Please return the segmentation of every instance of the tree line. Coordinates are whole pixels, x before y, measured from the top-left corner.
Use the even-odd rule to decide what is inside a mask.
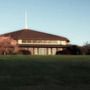
[[[90,44],[86,44],[82,46],[74,45],[69,45],[61,51],[59,51],[55,54],[58,55],[90,55]]]

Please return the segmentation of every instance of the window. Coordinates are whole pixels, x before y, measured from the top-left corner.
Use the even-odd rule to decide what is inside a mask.
[[[66,41],[54,40],[22,40],[22,43],[25,44],[54,44],[57,45],[55,44],[61,45],[59,44],[63,45],[66,45]]]

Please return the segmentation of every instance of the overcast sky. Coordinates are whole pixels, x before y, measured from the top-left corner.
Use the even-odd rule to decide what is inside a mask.
[[[71,42],[73,44],[77,44],[82,45],[86,43],[88,41],[90,44],[90,0],[0,0],[0,34],[14,31],[19,30],[24,28],[24,17],[25,9],[27,10],[28,14],[28,28],[31,28],[39,31],[46,32],[53,34],[54,34],[67,37]]]

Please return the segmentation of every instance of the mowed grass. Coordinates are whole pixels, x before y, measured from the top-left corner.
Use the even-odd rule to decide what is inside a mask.
[[[90,90],[90,56],[55,56],[31,56],[17,55],[15,56],[0,56],[0,90]]]

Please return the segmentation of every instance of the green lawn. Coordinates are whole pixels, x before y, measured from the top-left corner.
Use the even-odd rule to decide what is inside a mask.
[[[90,56],[26,56],[19,55],[15,56],[0,56],[0,90],[90,90]]]

